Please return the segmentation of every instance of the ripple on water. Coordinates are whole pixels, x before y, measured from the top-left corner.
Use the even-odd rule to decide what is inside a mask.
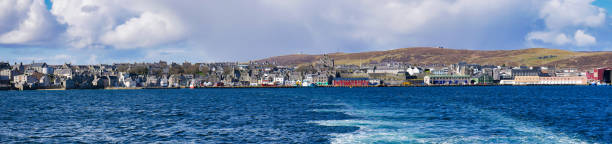
[[[332,143],[436,143],[587,143],[579,139],[573,138],[561,133],[555,133],[529,123],[511,118],[495,112],[475,108],[475,107],[464,105],[462,110],[456,110],[461,115],[470,115],[479,116],[477,121],[464,122],[465,119],[458,119],[430,118],[430,116],[420,117],[414,113],[404,113],[410,111],[414,112],[417,109],[342,109],[318,110],[321,111],[336,111],[349,113],[359,118],[355,119],[311,121],[311,123],[327,126],[352,126],[359,127],[359,130],[349,133],[333,133]],[[396,118],[384,118],[386,117],[398,117]],[[438,115],[442,118],[447,116]],[[397,115],[400,113],[405,115]]]
[[[517,143],[611,143],[612,137],[611,90],[603,87],[411,87],[407,88],[349,88],[283,89],[198,89],[109,91],[103,90],[36,91],[0,91],[0,143],[126,143],[130,142],[147,143],[330,143]]]
[[[344,127],[329,127],[306,123],[309,120],[342,118],[346,116],[341,113],[333,112],[318,112],[310,111],[310,107],[317,107],[319,101],[309,99],[299,91],[291,91],[279,92],[275,89],[224,90],[208,89],[196,90],[145,90],[123,91],[82,90],[50,92],[28,91],[23,92],[7,91],[0,92],[0,130],[0,143],[23,142],[58,143],[73,143],[77,142],[90,143],[160,142],[165,143],[299,143],[303,142],[326,143],[331,132],[354,131]]]

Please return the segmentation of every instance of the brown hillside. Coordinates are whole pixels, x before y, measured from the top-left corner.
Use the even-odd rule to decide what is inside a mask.
[[[496,50],[492,51],[472,50],[464,50],[426,47],[419,47],[415,48],[406,48],[384,51],[379,51],[356,53],[337,53],[329,54],[329,56],[335,59],[337,64],[354,64],[358,65],[364,63],[387,61],[395,61],[404,62],[412,64],[452,64],[460,62],[476,63],[484,65],[489,64],[500,65],[504,64],[512,66],[551,66],[574,67],[582,69],[603,66],[612,66],[612,52],[577,52],[554,49],[536,48],[516,50]],[[319,59],[323,55],[287,55],[283,56],[279,56],[258,60],[258,62],[276,62],[282,65],[297,65],[310,64]]]

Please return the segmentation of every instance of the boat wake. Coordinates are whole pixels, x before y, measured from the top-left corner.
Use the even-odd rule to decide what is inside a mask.
[[[341,112],[358,118],[357,119],[310,121],[314,123],[325,126],[352,126],[359,127],[359,130],[349,133],[336,133],[330,135],[333,137],[330,142],[339,144],[344,143],[588,143],[579,139],[571,137],[562,133],[556,133],[534,124],[509,117],[498,112],[476,108],[475,106],[463,105],[455,114],[450,116],[429,110],[390,108],[356,108],[346,104],[340,104],[346,109],[318,109],[314,111],[330,111]]]

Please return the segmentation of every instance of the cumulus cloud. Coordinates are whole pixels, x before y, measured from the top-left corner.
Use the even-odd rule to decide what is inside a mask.
[[[79,48],[97,46],[101,45],[106,46],[112,46],[118,48],[146,48],[177,41],[183,36],[183,29],[180,23],[181,19],[175,18],[171,12],[155,4],[155,1],[142,1],[138,0],[132,1],[110,0],[101,1],[93,0],[55,0],[51,12],[58,17],[58,21],[64,24],[68,25],[65,35],[66,41],[74,47]]]
[[[568,37],[565,33],[549,32],[538,31],[536,32],[532,32],[527,36],[527,40],[530,41],[534,41],[536,40],[541,41],[545,43],[549,43],[557,45],[564,45],[571,44],[577,46],[588,46],[596,44],[596,39],[595,37],[585,33],[584,30],[577,30],[573,35],[573,37]]]
[[[43,1],[33,0],[22,0],[16,1],[6,0],[4,1],[0,1],[0,44],[14,44],[29,45],[38,44],[53,38],[54,29],[58,26],[51,15],[46,9]]]
[[[152,47],[161,44],[177,41],[182,39],[184,31],[178,19],[174,19],[170,16],[163,15],[146,12],[137,17],[131,19],[101,36],[101,42],[105,44],[114,46],[117,48],[133,48]]]
[[[574,36],[575,41],[577,46],[585,46],[592,45],[596,43],[596,38],[590,35],[586,34],[585,34],[583,30],[577,30]]]
[[[536,31],[529,33],[525,38],[531,42],[538,41],[546,43],[551,43],[557,45],[561,45],[572,44],[576,46],[587,46],[596,44],[596,39],[595,37],[585,33],[582,29],[587,28],[591,28],[603,26],[605,25],[606,15],[606,10],[592,5],[593,0],[550,0],[544,4],[540,11],[539,15],[544,21],[546,30],[540,31]],[[574,34],[573,39],[569,39],[567,35],[571,35],[572,31]]]
[[[606,13],[605,9],[594,6],[591,3],[595,0],[551,0],[547,2],[540,12],[540,17],[544,19],[546,23],[547,28],[555,30],[562,29],[566,27],[575,26],[584,26],[593,27],[600,26],[605,23]]]
[[[539,31],[537,32],[532,32],[527,36],[527,40],[533,41],[534,40],[539,40],[546,43],[552,43],[558,45],[564,45],[572,42],[572,40],[567,37],[568,36],[562,33],[546,32]]]

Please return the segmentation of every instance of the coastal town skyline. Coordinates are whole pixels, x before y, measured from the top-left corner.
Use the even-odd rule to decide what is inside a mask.
[[[612,84],[612,67],[602,67],[606,62],[580,68],[556,64],[552,65],[533,66],[504,64],[500,65],[459,62],[451,64],[440,63],[426,64],[418,64],[396,61],[388,57],[378,61],[372,61],[356,64],[337,64],[335,59],[330,55],[317,56],[314,62],[301,64],[285,64],[274,61],[253,61],[246,63],[229,62],[207,63],[194,63],[186,62],[180,63],[161,61],[150,63],[123,63],[88,65],[74,65],[66,63],[61,65],[52,65],[45,63],[34,63],[29,64],[0,62],[0,90],[39,90],[98,89],[160,89],[199,88],[292,88],[315,87],[389,87],[438,86],[486,86],[509,85],[608,85]],[[564,55],[545,55],[527,58],[542,61],[555,60],[568,56]],[[592,56],[608,55],[611,53],[587,53]],[[434,49],[443,50],[443,48],[413,48],[419,50],[429,50]],[[531,49],[525,52],[531,54],[541,49]]]
[[[509,143],[553,143],[586,144],[612,143],[612,0],[0,0],[0,143],[299,143],[332,144],[409,143],[481,143],[486,144]]]
[[[4,11],[0,16],[0,61],[45,62],[56,64],[67,62],[75,64],[94,64],[103,63],[171,61],[177,62],[188,61],[208,62],[231,61],[242,62],[289,54],[320,54],[340,52],[350,53],[388,50],[398,48],[422,46],[477,50],[507,50],[542,47],[576,51],[610,51],[612,32],[609,11],[611,7],[610,0],[543,0],[521,1],[506,0],[496,1],[463,0],[369,1],[285,1],[267,0],[245,1],[188,1],[172,2],[159,0],[147,1],[117,1],[25,0],[21,1],[3,1],[0,6]]]

